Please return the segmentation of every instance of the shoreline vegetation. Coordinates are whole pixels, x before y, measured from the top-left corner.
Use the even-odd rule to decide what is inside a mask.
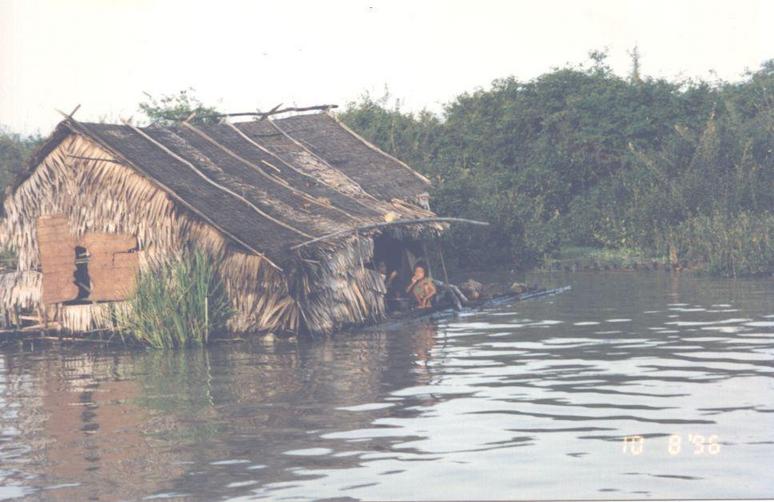
[[[625,79],[612,73],[602,52],[591,52],[589,64],[559,68],[526,83],[510,78],[495,80],[489,88],[463,94],[446,104],[440,116],[429,112],[407,113],[387,96],[377,99],[367,96],[349,104],[340,116],[349,126],[386,151],[410,163],[433,181],[432,204],[439,213],[492,222],[490,228],[453,228],[443,236],[449,266],[464,269],[481,268],[481,264],[525,270],[564,261],[563,255],[574,248],[603,249],[609,254],[633,252],[678,270],[697,270],[716,276],[735,277],[770,275],[774,269],[774,60],[770,60],[738,82],[670,81],[642,76],[636,50],[632,56],[632,72]],[[599,257],[600,267],[616,265]]]

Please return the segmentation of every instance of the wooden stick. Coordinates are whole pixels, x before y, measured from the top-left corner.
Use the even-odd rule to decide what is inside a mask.
[[[279,126],[273,120],[269,120],[269,122],[274,129],[294,144],[319,161],[327,167],[336,171],[366,196],[378,202],[382,202],[371,194],[365,191],[359,183],[348,176],[341,169],[337,169],[328,163],[329,162],[318,155],[308,148],[302,143],[292,136]],[[372,208],[353,198],[353,200],[357,201],[364,207],[371,209]],[[383,208],[382,213],[386,212]],[[333,189],[338,191],[336,188],[332,187]]]
[[[443,251],[442,246],[440,240],[436,239],[437,244],[443,273],[444,275],[444,279],[447,284],[450,283],[449,280],[447,271],[445,263]]]
[[[80,156],[68,154],[68,157],[80,160],[84,160],[99,161],[121,164],[121,162],[114,159],[103,158],[93,157]]]
[[[104,344],[115,343],[110,340],[101,340],[88,338],[72,337],[57,337],[41,335],[29,339],[36,340],[47,340],[63,342],[72,342],[95,343],[100,343]]]
[[[300,174],[326,186],[335,191],[349,198],[363,207],[370,210],[376,210],[375,208],[367,205],[353,196],[341,191],[339,188],[326,182],[322,179],[309,174],[287,162],[276,154],[264,146],[258,143],[248,136],[237,127],[230,123],[226,122],[228,126],[237,132],[240,136],[251,144],[265,153],[275,158],[290,169]],[[321,163],[334,170],[350,182],[366,196],[380,203],[380,201],[370,194],[364,191],[360,185],[339,170],[329,165],[326,161],[315,154],[280,128],[271,120],[267,121],[279,132],[289,140],[320,161]],[[275,169],[279,169],[265,161],[264,163]],[[381,211],[383,214],[387,212],[383,209]]]
[[[72,117],[79,109],[82,106],[79,104],[68,114],[60,110],[55,108],[55,112],[56,111],[60,114],[66,118],[64,119],[74,120]]]
[[[336,123],[350,134],[361,142],[370,149],[396,162],[414,175],[428,185],[431,185],[431,181],[421,174],[399,159],[385,152],[352,130],[336,117],[332,114],[328,114]]]
[[[226,187],[215,182],[197,168],[190,162],[177,154],[162,144],[140,129],[130,124],[124,122],[127,126],[160,149],[172,157],[186,165],[209,184],[229,194],[238,199],[250,207],[260,215],[285,228],[305,237],[312,237],[312,236],[286,223],[271,216],[263,211],[247,199]]]
[[[182,125],[218,147],[229,155],[256,171],[264,177],[275,183],[285,187],[295,195],[321,207],[334,210],[342,214],[351,220],[359,221],[359,219],[345,211],[331,204],[325,204],[314,197],[294,187],[288,182],[282,178],[278,178],[267,173],[251,162],[217,141],[200,129],[190,124],[184,122]]]
[[[338,105],[334,104],[328,104],[324,105],[321,105],[305,107],[290,107],[282,109],[279,109],[279,105],[268,112],[244,112],[234,113],[216,114],[215,117],[228,117],[251,116],[256,116],[265,118],[271,115],[289,112],[301,112],[317,110],[323,111],[338,108]]]
[[[476,225],[489,226],[488,222],[479,221],[467,219],[450,217],[436,217],[432,218],[421,218],[410,220],[403,220],[366,225],[350,229],[339,231],[319,237],[313,239],[293,246],[289,249],[295,250],[314,243],[353,233],[357,233],[361,231],[368,230],[390,226],[402,226],[416,224],[422,224],[439,222],[460,223],[466,223]]]
[[[426,243],[423,239],[421,246],[424,257],[424,261],[426,262],[426,266],[427,270],[426,271],[428,276],[432,277],[432,271],[429,256],[427,249]]]

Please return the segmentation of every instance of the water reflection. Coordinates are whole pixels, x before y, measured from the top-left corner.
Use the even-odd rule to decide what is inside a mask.
[[[315,341],[216,345],[213,349],[171,353],[29,348],[5,348],[0,361],[0,440],[0,497],[113,500],[155,496],[210,499],[311,498],[340,497],[379,499],[730,497],[762,497],[774,494],[768,470],[773,459],[774,333],[771,281],[732,282],[677,278],[664,274],[575,275],[552,279],[559,283],[573,280],[573,291],[562,296],[390,331],[351,334]],[[636,456],[623,450],[626,438],[637,436],[644,446]],[[719,452],[708,454],[709,444],[716,444]]]

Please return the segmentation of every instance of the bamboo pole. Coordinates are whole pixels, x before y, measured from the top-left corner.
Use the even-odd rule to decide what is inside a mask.
[[[445,222],[452,223],[466,223],[476,225],[489,226],[488,222],[479,221],[461,218],[447,217],[434,217],[432,218],[421,218],[410,220],[403,220],[365,225],[335,232],[319,237],[310,240],[293,246],[289,249],[294,250],[314,243],[350,234],[356,234],[361,231],[369,230],[391,226],[420,225],[437,222],[441,223]]]
[[[232,157],[256,171],[264,177],[273,182],[290,190],[293,194],[321,207],[334,210],[342,214],[351,220],[358,221],[359,219],[345,211],[335,206],[331,203],[324,203],[307,193],[294,187],[284,179],[278,178],[267,173],[251,162],[219,142],[200,129],[183,121],[182,125],[218,147]]]
[[[427,270],[426,271],[428,276],[432,278],[432,272],[431,265],[429,257],[429,254],[427,250],[426,242],[423,240],[421,246],[422,244],[422,249],[424,260],[425,261]]]
[[[158,187],[194,214],[199,217],[212,227],[232,241],[265,260],[271,266],[279,272],[284,270],[265,255],[236,236],[222,228],[207,215],[199,210],[176,194],[173,190],[146,173],[141,166],[138,166],[127,159],[113,148],[102,140],[86,126],[72,119],[68,119],[68,125],[72,127],[77,132],[84,135],[118,158],[122,159],[126,165],[132,167],[153,185]]]
[[[370,149],[396,162],[414,175],[428,185],[431,185],[431,181],[426,177],[421,174],[399,159],[383,151],[345,125],[345,124],[332,114],[328,113],[328,116],[332,118],[336,123],[350,134],[361,142]]]
[[[290,107],[282,109],[276,107],[268,112],[243,112],[235,113],[215,114],[214,117],[228,117],[251,116],[256,116],[266,118],[271,115],[289,112],[302,112],[318,110],[321,111],[326,111],[332,109],[338,108],[338,105],[334,104],[326,104],[324,105],[320,105],[304,107]]]
[[[121,164],[121,162],[113,159],[93,157],[82,156],[72,155],[66,155],[70,158],[81,160],[97,161],[114,163],[119,164]]]
[[[450,283],[449,280],[443,252],[442,245],[440,241],[441,240],[436,239],[437,247],[438,247],[439,255],[445,282],[448,284]]]
[[[198,169],[189,161],[180,156],[150,136],[139,128],[124,121],[124,124],[166,153],[191,169],[206,182],[214,187],[231,195],[247,205],[260,215],[279,225],[300,235],[309,238],[313,237],[312,236],[282,221],[277,219],[266,213],[244,197],[224,186],[219,184],[212,180]]]
[[[298,140],[294,138],[280,127],[272,119],[268,121],[273,128],[304,151],[320,161],[323,164],[327,167],[337,171],[348,181],[361,192],[366,196],[380,203],[380,200],[363,189],[361,185],[340,170],[333,167],[324,159],[312,151],[305,145]]]

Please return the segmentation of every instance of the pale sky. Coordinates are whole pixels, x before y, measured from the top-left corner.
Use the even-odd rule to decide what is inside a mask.
[[[47,134],[61,118],[54,109],[69,111],[80,104],[76,118],[83,120],[116,120],[138,115],[137,104],[144,99],[143,90],[157,96],[193,86],[201,100],[226,112],[265,110],[278,105],[345,104],[367,92],[381,97],[386,85],[405,110],[439,109],[459,93],[488,87],[493,79],[512,75],[527,81],[554,67],[587,61],[589,50],[609,48],[609,63],[621,76],[629,72],[629,50],[637,44],[642,55],[642,72],[649,76],[738,80],[746,69],[757,69],[764,60],[774,57],[774,0],[577,0],[573,1],[401,0],[249,1],[135,0],[0,0],[0,125],[14,132]]]

